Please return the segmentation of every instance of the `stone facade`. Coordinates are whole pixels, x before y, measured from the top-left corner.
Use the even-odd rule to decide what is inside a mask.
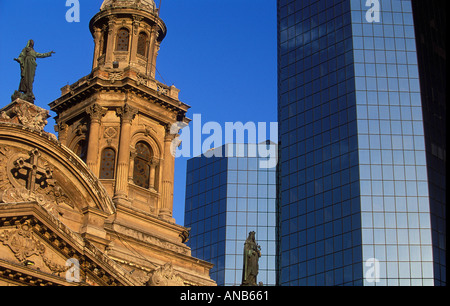
[[[160,44],[167,31],[152,0],[125,0],[119,1],[105,0],[99,13],[91,20],[90,27],[95,43],[93,66],[91,73],[74,84],[63,87],[60,98],[50,103],[50,109],[57,114],[55,127],[58,137],[44,131],[49,112],[19,98],[0,110],[0,285],[48,285],[201,286],[215,285],[208,275],[212,264],[192,257],[190,248],[185,245],[189,235],[188,229],[176,224],[172,216],[174,171],[173,141],[178,135],[178,130],[171,128],[175,122],[190,123],[185,114],[190,107],[179,100],[177,87],[165,85],[155,80],[156,59]],[[69,277],[75,268],[79,274],[75,282]]]

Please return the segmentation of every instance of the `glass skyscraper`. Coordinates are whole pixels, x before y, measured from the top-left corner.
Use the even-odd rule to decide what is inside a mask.
[[[446,92],[435,90],[438,99],[429,99],[423,94],[430,82],[423,77],[422,71],[429,59],[424,52],[434,41],[438,47],[442,44],[436,36],[422,38],[431,44],[415,44],[418,28],[414,22],[427,13],[417,10],[413,13],[412,0],[278,0],[279,131],[280,135],[279,214],[279,285],[445,285],[445,173],[440,166],[445,166],[445,131],[434,131],[436,124],[426,120],[434,120],[445,123],[445,115],[430,107],[429,113],[422,109],[427,105],[441,105]],[[437,161],[429,157],[432,151],[441,159]],[[438,67],[442,60],[437,59],[433,67]],[[429,140],[434,138],[433,147]]]
[[[253,145],[240,145],[234,146],[226,145],[187,161],[187,182],[186,193],[185,226],[191,228],[191,237],[187,244],[191,247],[193,256],[214,263],[210,276],[220,286],[240,286],[242,279],[243,255],[244,243],[250,231],[256,231],[256,241],[261,247],[262,256],[259,261],[259,272],[257,280],[265,285],[276,285],[276,168],[263,168],[261,162],[267,160],[256,154],[249,154],[248,148]],[[228,154],[229,147],[234,153]]]

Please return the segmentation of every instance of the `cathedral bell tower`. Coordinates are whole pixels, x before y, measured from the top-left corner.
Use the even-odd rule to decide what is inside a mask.
[[[177,87],[163,84],[155,79],[156,60],[160,45],[166,34],[166,29],[153,0],[104,0],[99,12],[93,17],[89,25],[95,44],[92,68],[88,75],[61,89],[61,96],[50,104],[50,109],[54,112],[58,137],[44,131],[49,112],[19,98],[0,110],[0,284],[69,285],[80,281],[80,285],[173,286],[216,286],[209,274],[213,264],[194,257],[186,243],[189,238],[189,229],[175,223],[173,216],[174,167],[175,159],[173,152],[180,127],[189,123],[186,113],[190,107],[179,100]]]
[[[110,1],[106,0],[102,5],[99,13],[90,21],[90,29],[95,42],[93,69],[102,68],[110,69],[115,68],[124,69],[128,67],[132,68],[140,74],[155,79],[156,61],[161,42],[164,38],[166,34],[166,28],[164,23],[158,16],[158,10],[152,0],[120,0]]]
[[[104,0],[99,12],[92,19],[89,26],[95,43],[92,72],[74,84],[63,87],[61,97],[50,104],[51,110],[55,112],[59,141],[76,153],[99,179],[118,208],[130,209],[172,223],[176,222],[172,217],[173,203],[174,157],[171,153],[172,142],[179,132],[171,130],[171,126],[177,122],[190,123],[186,116],[189,106],[178,100],[179,90],[173,86],[166,86],[155,79],[156,61],[160,45],[166,34],[166,26],[159,16],[159,12],[153,0]]]

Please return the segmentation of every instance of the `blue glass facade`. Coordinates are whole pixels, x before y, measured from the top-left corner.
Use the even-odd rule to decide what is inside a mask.
[[[376,258],[380,260],[382,285],[426,285],[433,284],[433,265],[429,199],[422,109],[414,27],[411,1],[382,1],[381,23],[367,23],[365,19],[367,8],[357,1],[351,1],[358,127],[358,145],[360,165],[361,206],[363,259]]]
[[[279,33],[279,113],[281,148],[280,155],[280,181],[279,284],[284,285],[434,285],[434,277],[429,192],[421,96],[412,7],[410,0],[382,0],[378,1],[346,0],[278,0]]]
[[[219,286],[231,286],[240,285],[242,280],[243,252],[244,243],[250,231],[256,231],[256,241],[261,247],[262,256],[259,261],[259,268],[258,281],[266,285],[276,285],[276,168],[264,169],[259,162],[264,159],[247,154],[247,144],[239,147],[243,155],[232,154],[239,157],[226,157],[224,146],[214,150],[221,152],[221,157],[207,157],[203,155],[189,160],[187,166],[187,176],[185,226],[191,228],[191,238],[188,243],[192,250],[192,256],[214,263],[214,267],[211,271],[211,278],[216,281]]]

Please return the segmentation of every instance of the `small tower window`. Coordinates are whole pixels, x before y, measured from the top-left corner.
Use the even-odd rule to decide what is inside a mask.
[[[102,153],[101,158],[100,175],[100,179],[114,179],[115,171],[115,150],[111,148],[105,148]]]
[[[150,184],[150,161],[152,156],[150,146],[144,142],[138,142],[136,145],[136,156],[134,160],[133,182],[138,186],[148,189],[150,187],[149,182]]]
[[[147,52],[148,38],[147,34],[143,32],[142,31],[139,35],[138,40],[137,53],[142,56],[146,57],[147,56]]]
[[[121,28],[118,32],[117,37],[117,45],[116,50],[119,51],[128,51],[129,47],[129,30],[125,28]]]

